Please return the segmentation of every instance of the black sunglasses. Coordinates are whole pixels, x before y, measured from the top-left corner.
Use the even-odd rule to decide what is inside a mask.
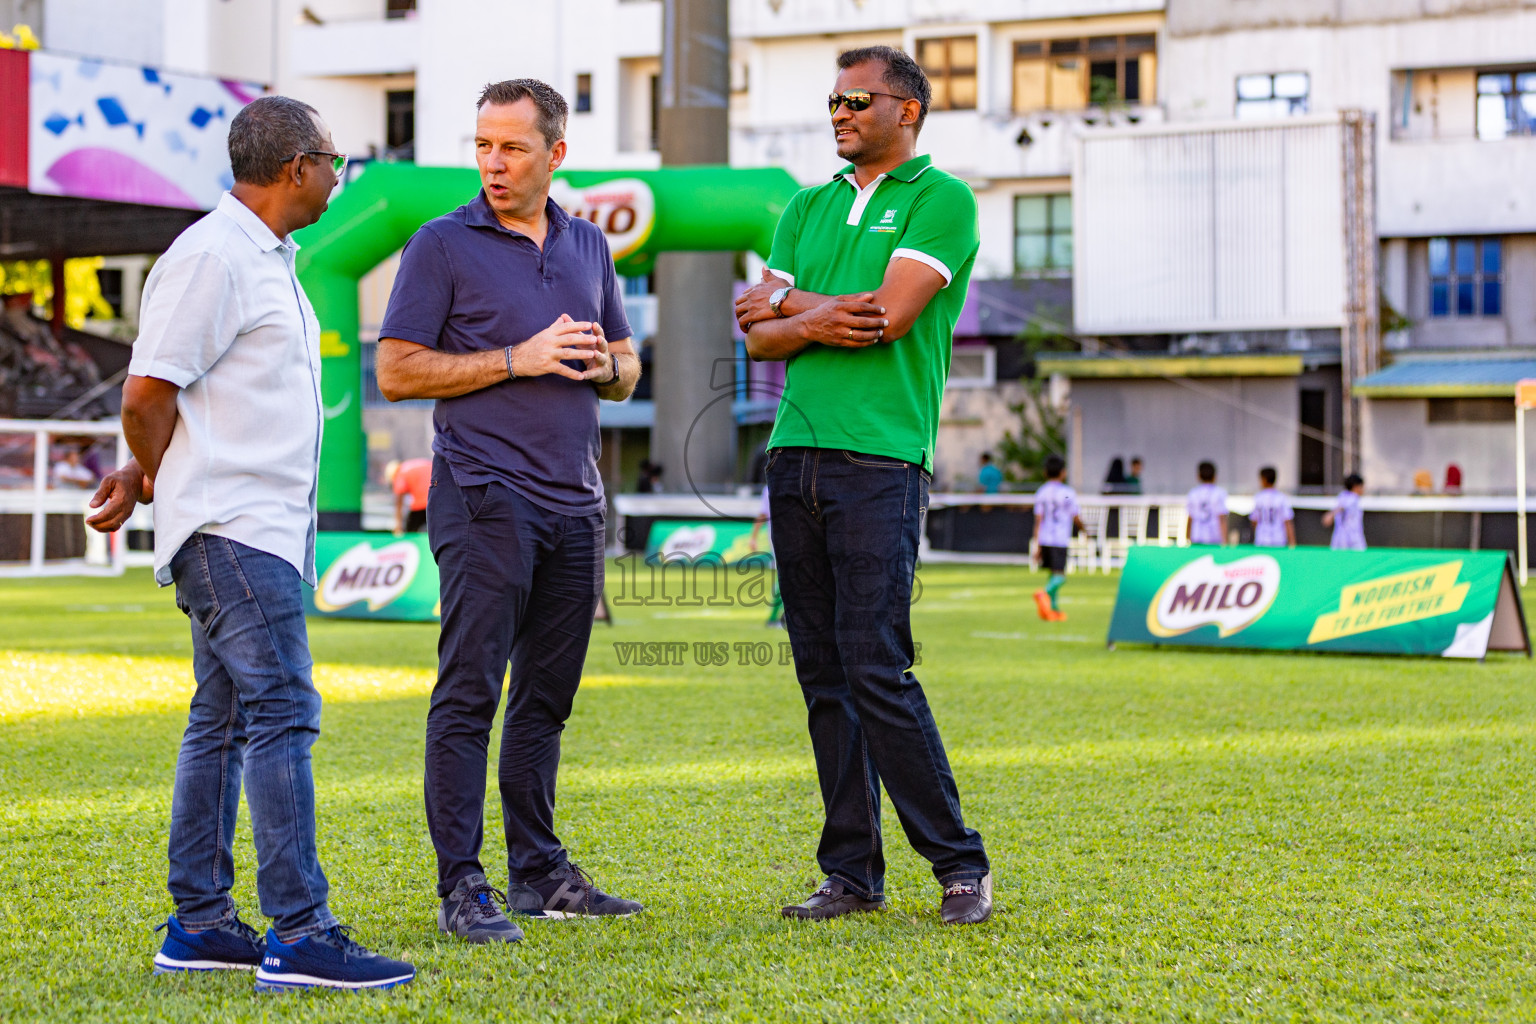
[[[828,97],[828,103],[829,113],[835,114],[840,105],[846,105],[850,111],[858,112],[867,109],[872,103],[872,97],[878,95],[887,96],[905,101],[912,98],[892,94],[861,89],[853,89],[842,93],[832,92]]]
[[[330,163],[337,178],[341,176],[347,165],[348,159],[346,155],[325,151],[309,150],[300,152],[289,158],[290,161],[302,156],[322,156],[330,158]]]

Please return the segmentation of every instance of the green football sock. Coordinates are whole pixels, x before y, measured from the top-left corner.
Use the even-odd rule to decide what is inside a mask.
[[[1053,610],[1059,610],[1058,601],[1058,592],[1065,581],[1065,576],[1062,574],[1052,574],[1045,588],[1046,592],[1049,597],[1051,606]]]

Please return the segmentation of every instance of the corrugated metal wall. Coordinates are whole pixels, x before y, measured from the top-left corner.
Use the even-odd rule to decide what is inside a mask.
[[[1308,118],[1271,124],[1170,127],[1089,132],[1080,137],[1074,176],[1074,280],[1076,329],[1085,334],[1144,334],[1343,326],[1347,293],[1341,128],[1337,119]]]

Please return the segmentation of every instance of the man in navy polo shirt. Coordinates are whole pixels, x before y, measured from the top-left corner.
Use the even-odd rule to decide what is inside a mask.
[[[423,226],[406,246],[380,334],[377,371],[381,391],[389,400],[436,398],[434,456],[428,508],[428,536],[441,576],[439,667],[426,730],[425,794],[427,818],[438,861],[439,929],[477,943],[517,941],[523,934],[497,907],[499,901],[528,916],[551,918],[636,914],[642,905],[602,893],[570,859],[552,827],[560,737],[578,686],[603,579],[604,493],[596,462],[600,452],[598,399],[627,399],[640,374],[610,252],[600,228],[570,216],[548,198],[553,172],[565,159],[566,102],[550,85],[520,79],[488,85],[477,103],[476,152],[483,188],[472,202]],[[488,739],[509,661],[511,676],[498,771],[511,884],[505,894],[489,884],[480,861]]]

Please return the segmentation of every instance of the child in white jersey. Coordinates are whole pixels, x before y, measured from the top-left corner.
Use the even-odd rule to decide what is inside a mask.
[[[1226,536],[1227,516],[1227,491],[1216,485],[1217,471],[1213,462],[1203,461],[1198,466],[1199,485],[1188,492],[1186,535],[1192,545],[1224,545]]]
[[[1344,490],[1339,494],[1335,508],[1322,516],[1322,525],[1333,528],[1331,548],[1337,550],[1366,550],[1367,546],[1363,528],[1363,511],[1360,500],[1364,486],[1363,478],[1358,474],[1350,474],[1344,481]]]
[[[1294,547],[1296,543],[1294,527],[1294,514],[1288,497],[1276,488],[1277,472],[1274,467],[1266,466],[1259,470],[1260,488],[1254,498],[1254,507],[1251,519],[1254,529],[1254,545],[1264,547]]]
[[[1058,593],[1065,580],[1068,549],[1074,527],[1081,529],[1080,509],[1075,490],[1065,483],[1065,462],[1060,456],[1052,455],[1045,460],[1044,469],[1047,480],[1036,492],[1034,502],[1034,539],[1037,545],[1039,563],[1051,573],[1046,586],[1034,595],[1040,617],[1047,621],[1064,621],[1067,617],[1059,608]]]

